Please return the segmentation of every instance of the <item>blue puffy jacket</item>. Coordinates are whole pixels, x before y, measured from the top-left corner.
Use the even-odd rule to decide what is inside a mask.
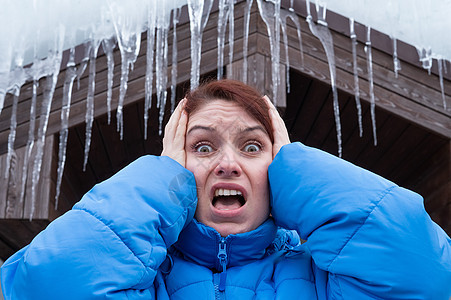
[[[451,295],[451,241],[444,231],[432,221],[424,209],[421,197],[365,170],[318,150],[295,143],[283,147],[268,169],[271,194],[272,217],[255,230],[222,238],[215,230],[193,219],[197,199],[194,175],[169,158],[150,156],[142,157],[106,181],[97,185],[70,211],[53,222],[28,245],[7,260],[0,271],[5,299],[287,299],[448,299]],[[300,243],[299,236],[307,242]]]

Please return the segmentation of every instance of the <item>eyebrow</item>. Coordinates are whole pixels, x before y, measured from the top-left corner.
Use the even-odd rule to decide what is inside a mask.
[[[242,133],[252,132],[253,131],[259,130],[263,132],[263,133],[267,133],[265,129],[262,126],[258,125],[253,127],[248,127],[241,130]]]

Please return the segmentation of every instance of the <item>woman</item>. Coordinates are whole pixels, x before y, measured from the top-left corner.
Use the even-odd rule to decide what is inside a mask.
[[[162,156],[146,156],[139,159],[106,181],[94,187],[66,214],[53,222],[26,247],[10,258],[2,268],[2,287],[6,299],[448,299],[451,294],[451,242],[446,233],[433,223],[423,208],[421,197],[380,177],[321,151],[296,143],[290,144],[284,123],[268,99],[246,85],[235,81],[224,80],[208,83],[191,92],[181,101],[166,127]],[[299,237],[307,241],[301,244]]]

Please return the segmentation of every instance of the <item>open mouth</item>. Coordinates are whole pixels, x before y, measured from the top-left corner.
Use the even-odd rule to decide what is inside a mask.
[[[217,189],[213,198],[212,204],[216,209],[225,211],[238,209],[244,205],[245,205],[246,201],[241,192],[237,190],[221,189]]]

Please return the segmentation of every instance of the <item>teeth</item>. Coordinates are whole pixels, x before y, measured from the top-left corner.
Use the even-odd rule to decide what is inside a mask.
[[[241,191],[235,190],[225,189],[219,188],[221,189],[216,189],[215,194],[215,196],[227,196],[242,195]]]

